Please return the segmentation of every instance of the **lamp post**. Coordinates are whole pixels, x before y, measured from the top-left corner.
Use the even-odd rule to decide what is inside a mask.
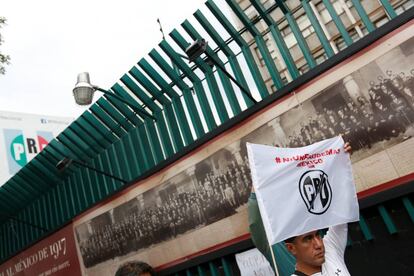
[[[253,97],[248,89],[246,88],[235,79],[220,63],[216,61],[215,57],[212,56],[208,53],[207,48],[208,42],[204,39],[198,39],[185,49],[185,53],[187,54],[187,57],[190,62],[194,62],[200,55],[204,53],[207,57],[209,61],[210,61],[216,66],[232,80],[241,90],[252,102],[257,103],[257,102]]]
[[[156,118],[147,112],[140,106],[114,93],[99,87],[90,83],[89,72],[78,73],[77,82],[73,90],[73,94],[75,99],[75,102],[79,105],[88,105],[92,103],[93,96],[95,91],[99,91],[110,97],[113,97],[127,105],[132,108],[135,112],[140,114],[140,115],[148,117],[156,121]]]
[[[56,169],[61,173],[63,173],[72,163],[78,166],[87,168],[101,174],[119,181],[125,184],[129,182],[128,181],[121,178],[113,175],[101,170],[94,168],[83,162],[79,161],[66,157],[63,158],[63,159],[59,161],[56,165]]]

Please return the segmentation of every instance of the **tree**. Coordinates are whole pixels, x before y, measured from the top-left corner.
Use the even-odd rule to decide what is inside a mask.
[[[10,62],[10,58],[9,56],[4,54],[0,51],[0,74],[5,74],[5,65],[9,64]],[[6,23],[6,18],[0,16],[0,30]],[[0,47],[3,42],[3,40],[0,32]]]

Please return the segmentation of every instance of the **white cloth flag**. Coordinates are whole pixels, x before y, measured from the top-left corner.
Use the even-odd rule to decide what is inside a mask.
[[[359,208],[352,173],[351,163],[348,154],[344,152],[344,140],[340,137],[335,137],[301,148],[279,148],[270,146],[247,143],[247,148],[253,182],[264,226],[269,243],[274,244],[291,237],[300,235],[311,231],[345,223],[359,220]]]

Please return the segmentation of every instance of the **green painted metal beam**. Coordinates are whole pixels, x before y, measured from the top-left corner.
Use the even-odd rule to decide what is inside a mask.
[[[381,204],[377,206],[377,208],[380,214],[382,219],[386,226],[389,233],[392,234],[396,234],[398,231],[396,226],[388,212],[384,206],[384,205]]]
[[[365,26],[368,32],[371,32],[375,30],[375,26],[374,26],[365,10],[362,5],[360,0],[351,0],[352,3],[361,19],[361,20]]]
[[[330,0],[322,0],[322,1],[326,8],[328,12],[336,26],[346,45],[349,46],[353,43],[353,41],[340,18],[337,14]]]
[[[396,17],[397,15],[389,0],[379,0],[381,4],[385,10],[388,16],[392,19]]]
[[[313,27],[318,38],[328,58],[332,57],[335,54],[331,46],[329,41],[326,36],[318,20],[309,4],[308,0],[302,0],[301,3],[308,18],[311,23],[312,27]],[[358,0],[354,0],[358,2],[360,1]]]

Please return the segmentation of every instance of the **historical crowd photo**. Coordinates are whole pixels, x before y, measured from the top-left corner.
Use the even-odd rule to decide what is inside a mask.
[[[192,168],[181,173],[159,186],[142,194],[131,200],[77,227],[76,232],[80,250],[84,264],[87,268],[114,258],[136,252],[157,244],[174,238],[189,231],[195,230],[236,213],[239,207],[246,204],[250,192],[251,180],[247,157],[242,157],[238,148],[235,153],[223,148],[211,157],[197,164]]]
[[[245,144],[249,142],[285,147],[300,147],[341,134],[353,146],[352,162],[357,161],[393,145],[412,138],[414,132],[414,39],[412,38],[374,61],[366,65],[274,119],[267,122],[238,141],[223,148],[206,159],[198,163],[152,189],[136,196],[131,200],[76,227],[76,234],[79,247],[85,267],[88,268],[109,260],[137,252],[231,216],[246,205],[251,190],[251,179]]]

